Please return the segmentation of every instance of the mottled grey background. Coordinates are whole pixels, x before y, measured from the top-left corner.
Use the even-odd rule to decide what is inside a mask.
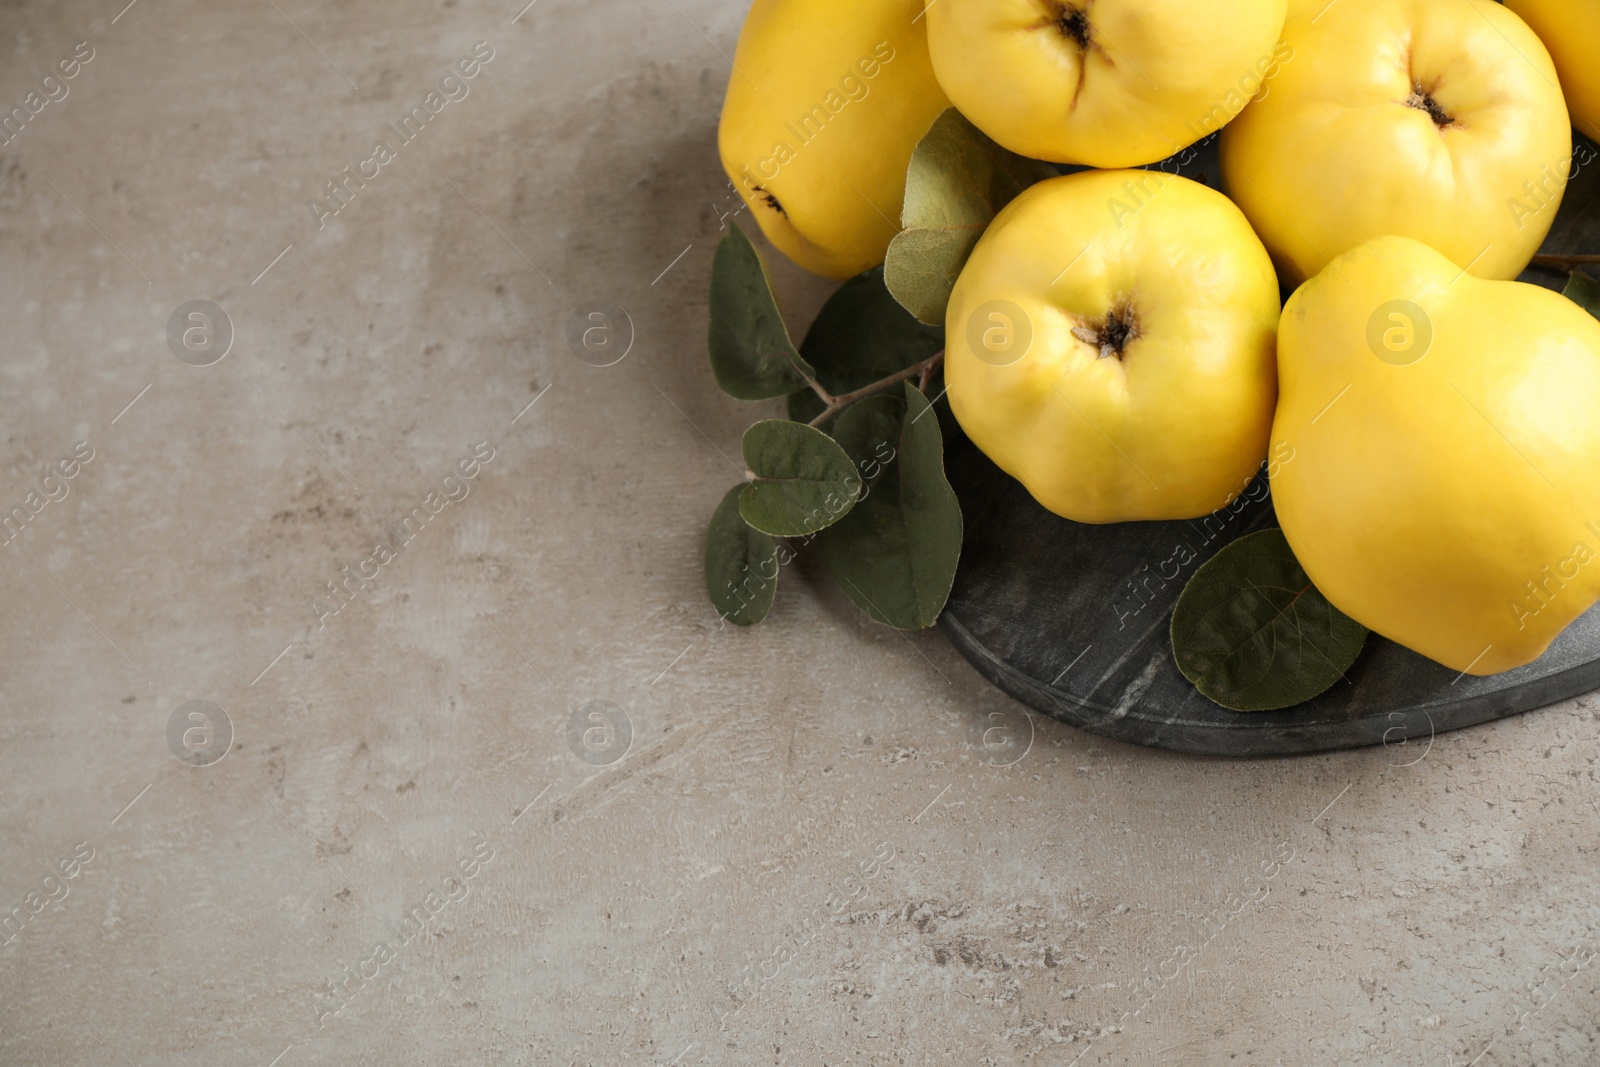
[[[1600,1058],[1596,771],[1597,704],[1590,698],[1424,744],[1275,762],[1220,763],[1131,749],[1026,716],[977,677],[935,632],[907,637],[869,623],[806,557],[787,569],[770,621],[750,632],[720,629],[700,585],[701,529],[735,473],[741,429],[776,409],[719,396],[704,359],[706,274],[731,197],[714,152],[717,113],[744,7],[739,0],[331,3],[58,0],[0,9],[0,103],[15,104],[83,40],[95,54],[0,154],[0,510],[10,513],[81,440],[94,454],[0,553],[0,918],[0,1064],[606,1064],[1581,1064]],[[324,228],[306,204],[481,40],[495,58]],[[337,615],[309,607],[483,442],[494,455]],[[572,310],[606,300],[625,308],[637,337],[621,363],[592,367],[567,348]],[[181,362],[168,347],[168,317],[189,300],[212,300],[232,322],[232,349],[209,367]],[[232,724],[233,747],[219,763],[190,767],[169,749],[168,718],[189,700],[212,701]],[[632,737],[622,758],[579,757],[573,717],[595,700],[624,710]],[[774,263],[795,329],[807,322],[829,286]],[[1013,733],[1001,760],[980,743],[994,723]],[[334,982],[360,990],[335,1014]]]

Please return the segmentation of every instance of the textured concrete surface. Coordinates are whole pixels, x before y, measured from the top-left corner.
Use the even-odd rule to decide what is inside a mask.
[[[788,568],[770,621],[750,633],[719,628],[700,586],[701,528],[729,484],[741,429],[765,409],[720,397],[704,361],[705,279],[731,197],[714,156],[714,125],[743,4],[708,0],[584,4],[573,0],[356,3],[59,0],[0,9],[0,98],[30,115],[0,156],[0,508],[24,507],[27,523],[0,551],[0,916],[0,1062],[8,1065],[1253,1063],[1578,1064],[1600,1062],[1597,746],[1600,705],[1590,698],[1421,744],[1278,762],[1212,762],[1123,747],[1027,716],[975,676],[936,632],[906,637],[867,622],[806,558]],[[482,41],[494,56],[332,216],[307,206]],[[624,307],[637,335],[621,363],[592,367],[568,348],[568,318],[597,300]],[[200,327],[185,363],[168,343],[168,318],[191,299],[220,306],[234,333],[223,359]],[[799,327],[828,287],[779,264],[776,280]],[[1018,737],[1015,763],[999,767],[974,740],[997,723]],[[374,551],[419,506],[428,523],[382,562]],[[41,80],[87,41],[71,80]]]

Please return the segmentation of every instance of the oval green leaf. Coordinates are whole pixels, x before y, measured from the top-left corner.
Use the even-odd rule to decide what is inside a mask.
[[[952,108],[940,114],[916,148],[909,164],[902,220],[903,230],[890,242],[885,265],[886,286],[899,303],[925,324],[943,325],[949,294],[974,245],[997,212],[1030,185],[1059,173],[1051,164],[1016,155],[998,146]]]
[[[1581,272],[1573,271],[1563,294],[1600,320],[1600,282]]]
[[[963,523],[960,507],[943,471],[943,433],[927,399],[908,381],[903,396],[881,394],[858,401],[839,417],[834,435],[863,476],[862,494],[850,513],[818,536],[818,546],[827,565],[851,598],[876,621],[902,629],[920,629],[933,625],[951,592],[962,541]]]
[[[742,488],[738,509],[746,522],[757,530],[776,536],[804,536],[813,534],[844,517],[854,507],[861,483],[850,458],[831,437],[817,429],[792,421],[778,419],[761,421],[748,428],[743,439],[744,459],[757,479]]]
[[[783,396],[807,386],[806,377],[813,373],[794,347],[778,309],[765,262],[739,227],[730,225],[728,235],[719,243],[714,259],[709,299],[710,317],[708,339],[711,365],[718,385],[727,393],[742,400],[760,400]]]
[[[832,395],[839,396],[867,386],[929,358],[943,347],[943,330],[920,323],[893,298],[884,283],[881,265],[845,281],[822,307],[807,332],[799,352],[814,370],[818,381]],[[807,388],[790,395],[787,414],[796,421],[808,422],[823,410],[823,403],[813,390]]]
[[[944,365],[941,363],[930,376],[924,394],[931,398],[934,414],[939,421],[944,441],[949,443],[963,434],[950,406],[944,372]]]
[[[775,596],[778,571],[777,544],[773,537],[749,526],[740,515],[739,495],[745,486],[739,485],[727,492],[713,514],[707,533],[704,557],[704,570],[707,590],[712,603],[723,617],[736,625],[747,626],[760,622],[771,608]]]
[[[1206,696],[1222,706],[1238,711],[1269,711],[1294,706],[1315,697],[1340,680],[1362,649],[1368,630],[1335,608],[1312,584],[1279,529],[1248,534],[1225,547],[1195,573],[1178,599],[1171,625],[1172,646],[1179,670]]]

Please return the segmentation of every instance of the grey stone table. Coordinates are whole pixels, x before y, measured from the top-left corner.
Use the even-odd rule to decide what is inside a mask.
[[[18,102],[85,41],[94,54],[0,153],[0,508],[30,515],[0,563],[0,941],[0,1064],[19,1065],[594,1064],[1464,1064],[1579,1064],[1599,1057],[1596,949],[1597,706],[1592,697],[1419,743],[1268,761],[1195,758],[1112,742],[1027,712],[972,670],[939,632],[904,635],[870,624],[805,556],[785,570],[772,617],[753,631],[720,630],[700,586],[701,529],[736,471],[742,428],[771,409],[719,396],[704,359],[705,281],[721,226],[742,224],[715,158],[715,123],[743,5],[690,0],[630,5],[554,0],[220,4],[178,0],[43,0],[0,9],[0,102]],[[368,179],[328,196],[481,41],[494,56]],[[565,340],[571,314],[602,301],[627,312],[633,347],[610,367],[578,359]],[[830,286],[774,262],[792,327],[802,329]],[[196,299],[225,313],[232,340],[219,360],[222,320],[168,322]]]

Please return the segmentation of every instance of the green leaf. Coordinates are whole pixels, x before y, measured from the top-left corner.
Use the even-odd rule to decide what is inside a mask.
[[[852,599],[876,621],[903,629],[922,629],[935,622],[951,591],[962,544],[963,522],[959,504],[944,474],[942,432],[926,398],[908,381],[901,396],[882,394],[860,400],[839,416],[835,437],[862,473],[866,486],[854,510],[818,536],[818,545],[826,564]]]
[[[1570,274],[1569,282],[1562,293],[1600,320],[1600,282],[1582,273],[1575,271]]]
[[[974,245],[996,213],[1030,185],[1059,173],[1049,164],[1019,156],[998,146],[952,108],[942,113],[916,147],[909,166],[902,219],[903,229],[890,243],[885,266],[886,286],[903,306],[924,323],[942,325],[950,292]]]
[[[716,383],[728,394],[742,400],[760,400],[782,396],[806,386],[805,376],[813,373],[794,347],[778,309],[766,265],[745,234],[736,226],[730,226],[728,235],[720,242],[715,255],[710,290],[709,352]]]
[[[943,331],[920,323],[893,298],[883,283],[883,269],[880,265],[844,282],[822,307],[807,333],[799,351],[815,370],[818,382],[836,397],[867,386],[930,357],[943,348]],[[789,418],[807,423],[825,408],[821,400],[810,387],[789,396]]]
[[[930,376],[925,393],[934,408],[935,414],[939,421],[945,442],[949,443],[962,435],[959,424],[950,408],[944,374],[944,365],[942,362]]]
[[[1178,668],[1205,695],[1222,706],[1239,711],[1277,710],[1307,701],[1331,687],[1355,661],[1369,631],[1331,605],[1313,585],[1294,556],[1280,529],[1245,535],[1224,548],[1196,572],[1177,601],[1171,625],[1171,639]]]
[[[742,487],[738,509],[746,522],[756,529],[775,536],[804,536],[817,532],[842,518],[854,506],[861,485],[852,460],[834,440],[819,430],[790,420],[772,419],[753,424],[742,439],[745,462],[758,479]]]
[[[749,527],[740,514],[739,495],[745,486],[739,485],[727,492],[713,514],[707,533],[704,557],[704,567],[707,590],[712,603],[727,621],[743,626],[758,623],[766,616],[774,600],[778,570],[777,545],[772,536]]]

